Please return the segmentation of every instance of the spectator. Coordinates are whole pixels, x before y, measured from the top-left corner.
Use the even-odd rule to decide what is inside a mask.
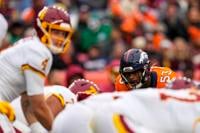
[[[188,49],[189,49],[188,45],[184,39],[182,38],[176,38],[174,41],[174,47],[175,45],[174,53],[174,55],[175,53],[174,58],[171,63],[171,68],[176,71],[182,71],[185,76],[189,78],[192,78],[192,73],[193,65],[192,60],[188,59],[191,57],[191,54]]]
[[[66,74],[66,80],[65,78],[66,82],[67,83],[65,83],[67,87],[75,80],[79,79],[83,79],[84,77],[84,70],[80,65],[76,64],[71,64],[68,68]]]
[[[169,36],[169,39],[173,39],[172,40],[176,38],[177,37],[182,37],[186,39],[187,41],[188,37],[187,39],[187,34],[186,27],[183,22],[184,22],[184,21],[180,19],[178,15],[179,15],[179,7],[177,3],[169,3],[168,7],[167,5],[166,15],[163,21],[163,22],[166,26],[167,27],[166,30],[167,28],[166,34],[168,38]]]
[[[100,70],[104,69],[107,63],[107,60],[104,58],[103,58],[99,47],[94,45],[88,52],[89,52],[88,55],[88,60],[86,62],[85,61],[83,65],[86,70]]]
[[[25,31],[24,24],[22,22],[18,21],[14,22],[10,25],[9,29],[8,38],[8,40],[9,44],[12,45],[24,36],[24,29]]]

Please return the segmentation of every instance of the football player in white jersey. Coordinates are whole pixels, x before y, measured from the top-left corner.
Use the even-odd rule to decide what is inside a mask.
[[[44,93],[46,101],[48,105],[53,113],[54,117],[55,116],[67,106],[70,104],[74,104],[72,103],[76,102],[76,98],[75,94],[70,91],[69,89],[63,86],[55,85],[51,85],[53,86],[46,86],[44,89]],[[15,115],[16,119],[14,122],[14,126],[16,121],[21,123],[22,124],[26,124],[24,125],[29,126],[29,123],[27,122],[23,112],[22,113],[21,102],[21,97],[19,97],[15,99],[11,102],[11,104],[15,111]],[[41,126],[43,125],[38,126],[36,129],[32,129],[32,125],[30,125],[30,128],[32,132],[48,132]],[[22,127],[21,129],[20,127],[19,130],[23,131]],[[16,124],[16,128],[18,128],[17,126]]]
[[[15,132],[15,130],[12,125],[9,121],[13,121],[15,117],[14,116],[14,111],[12,107],[10,106],[8,102],[2,100],[0,96],[0,132]],[[3,42],[4,39],[6,35],[8,27],[8,25],[7,21],[4,16],[0,13],[0,49],[1,49]],[[7,117],[5,116],[6,114],[7,116]]]
[[[167,132],[174,133],[181,132],[185,133],[192,132],[196,132],[196,133],[200,131],[200,94],[198,89],[195,88],[197,87],[192,85],[190,89],[183,89],[179,90],[165,89],[158,90],[158,89],[151,88],[144,90],[143,89],[129,92],[124,92],[122,95],[119,91],[119,95],[111,93],[104,94],[100,94],[95,96],[90,97],[83,101],[75,104],[62,111],[56,118],[53,125],[53,133],[62,132],[64,131],[70,133],[74,132],[79,133],[83,132],[86,133],[130,133],[134,132],[139,133],[169,133]],[[91,106],[92,100],[98,99],[100,101],[100,97],[104,97],[102,100],[106,102],[93,102],[93,105]],[[109,97],[109,96],[116,100],[106,101],[104,100],[105,96]],[[78,126],[80,128],[74,128]]]
[[[78,103],[74,106],[75,105],[71,105],[59,113],[55,120],[52,133],[57,133],[64,132],[66,126],[68,128],[67,132],[72,133],[80,133],[82,132],[87,133],[91,133],[91,125],[90,121],[92,116],[93,116],[93,111],[100,107],[101,106],[105,103],[112,101],[127,92],[123,92],[119,93],[118,92],[110,93],[106,93],[99,95],[99,93],[101,93],[99,88],[95,83],[88,80],[82,79],[78,79],[73,82],[69,87],[69,88],[72,92],[76,94]],[[66,113],[71,115],[65,115]],[[75,125],[76,121],[78,121],[77,124],[76,123]],[[68,119],[66,122],[65,119]],[[71,120],[71,122],[69,121],[68,120]],[[95,95],[95,97],[92,96]],[[78,126],[79,128],[76,127]]]
[[[99,88],[95,83],[89,80],[81,79],[76,79],[69,87],[69,88],[76,96],[78,102],[82,102],[94,95],[95,95],[101,92]],[[87,125],[87,121],[91,120],[90,119],[90,116],[92,116],[92,111],[86,109],[85,111],[84,108],[78,106],[77,111],[74,112],[76,113],[76,117],[74,117],[75,114],[71,116],[73,116],[73,119],[72,117],[70,118],[73,122],[71,123],[75,122],[79,115],[85,117],[82,119],[82,123],[81,120],[78,125],[74,125],[69,123],[65,123],[70,125],[67,126],[73,126],[69,129],[73,129],[72,133],[73,132],[76,133],[78,130],[80,133],[82,129],[82,132],[87,133],[87,130],[90,130]],[[65,125],[63,122],[62,117],[66,115],[61,114],[64,113],[66,113],[66,111],[61,111],[61,113],[59,113],[57,117],[60,119],[54,124],[54,130],[53,132],[59,133],[65,131],[63,130],[62,130]],[[68,107],[70,112],[71,108],[71,105],[66,108],[63,110],[68,110]],[[81,126],[81,128],[77,128],[77,126]],[[96,106],[98,106],[97,104]],[[71,113],[73,113],[72,111]],[[85,118],[87,119],[84,119]]]
[[[0,81],[0,99],[10,102],[15,98],[21,95],[22,106],[23,110],[27,110],[24,114],[34,115],[37,119],[47,130],[51,130],[52,123],[54,118],[52,113],[46,103],[43,92],[45,78],[48,74],[52,64],[52,56],[51,52],[55,54],[63,53],[66,51],[70,44],[72,32],[72,28],[70,22],[69,14],[64,10],[60,8],[54,6],[52,7],[44,7],[38,14],[36,26],[37,36],[26,38],[20,40],[12,47],[7,49],[0,53],[0,74],[1,72]]]

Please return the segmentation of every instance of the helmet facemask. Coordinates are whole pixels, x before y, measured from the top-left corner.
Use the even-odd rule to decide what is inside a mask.
[[[46,44],[49,49],[55,54],[62,53],[66,52],[66,51],[69,46],[71,42],[71,37],[73,32],[70,25],[65,23],[56,24],[56,22],[52,23],[42,22],[38,19],[37,20],[37,24],[39,25],[41,26],[39,26],[41,30],[44,34],[41,38],[41,41]],[[58,36],[56,37],[57,36],[52,37],[52,31],[62,32],[66,34],[64,38],[62,38]],[[55,44],[55,42],[61,42],[61,44]],[[54,41],[53,39],[54,37]]]
[[[144,65],[144,68],[136,70],[133,69],[133,67],[124,67],[122,71],[120,72],[121,74],[122,79],[126,85],[127,83],[128,85],[131,89],[138,89],[142,87],[145,83],[148,79],[149,80],[150,75],[149,72],[150,67],[149,64],[145,64],[147,65]]]
[[[41,41],[43,43],[53,52],[51,53],[57,54],[66,52],[66,51],[69,46],[71,42],[71,38],[73,31],[72,27],[71,27],[69,14],[63,9],[59,7],[54,6],[52,7],[45,7],[39,12],[37,20],[36,28],[37,34]]]
[[[122,78],[125,83],[128,84],[129,87],[133,89],[137,89],[141,87],[142,85],[142,83],[141,83],[144,72],[145,71],[140,70],[136,71],[127,71],[125,70],[126,68],[132,68],[130,67],[125,67],[125,69],[124,68],[125,71],[121,73]]]

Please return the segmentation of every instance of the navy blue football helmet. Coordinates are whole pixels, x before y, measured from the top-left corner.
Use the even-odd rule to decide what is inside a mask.
[[[144,83],[150,78],[150,62],[147,53],[143,51],[140,49],[131,49],[129,50],[123,54],[123,55],[120,62],[120,69],[119,71],[122,78],[122,81],[126,84],[133,89],[133,88],[138,89],[136,88],[141,88]]]

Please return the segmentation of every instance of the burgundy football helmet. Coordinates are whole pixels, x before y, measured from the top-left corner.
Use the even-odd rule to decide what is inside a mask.
[[[53,6],[51,7],[45,7],[38,13],[36,25],[35,29],[36,29],[37,34],[41,41],[42,42],[54,53],[62,53],[66,52],[66,51],[69,46],[71,42],[71,38],[73,31],[72,27],[70,23],[70,18],[68,12],[61,8],[59,7]],[[62,45],[57,46],[54,44],[53,43],[51,35],[52,30],[56,30],[64,32],[66,36],[65,39],[64,39],[57,37],[57,41],[63,42],[60,44]]]
[[[100,90],[98,86],[93,82],[85,79],[78,79],[74,81],[69,87],[69,88],[73,93],[77,95],[77,101],[79,101],[83,100],[89,96],[92,95],[94,95],[100,92],[98,91]]]

